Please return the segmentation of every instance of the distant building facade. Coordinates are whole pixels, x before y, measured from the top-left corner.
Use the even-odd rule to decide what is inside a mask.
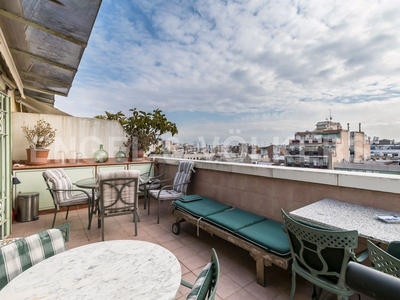
[[[333,122],[331,119],[317,123],[314,131],[296,132],[293,140],[290,140],[286,148],[285,161],[285,165],[289,166],[319,168],[329,168],[333,169],[333,164],[337,162],[358,162],[363,161],[370,157],[370,143],[364,132],[361,131],[361,124],[358,132],[349,132],[349,123],[347,130],[343,129],[339,122]]]

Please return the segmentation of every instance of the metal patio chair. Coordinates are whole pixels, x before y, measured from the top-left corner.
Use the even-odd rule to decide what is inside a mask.
[[[190,181],[191,176],[194,171],[194,162],[190,161],[179,161],[178,170],[176,174],[172,185],[167,185],[163,186],[159,189],[151,189],[146,191],[149,197],[148,206],[148,214],[150,214],[150,200],[153,199],[157,201],[158,207],[157,219],[157,223],[159,223],[160,211],[160,202],[165,201],[170,201],[178,199],[183,196],[186,195],[187,187]],[[171,180],[170,179],[161,181],[161,183]]]
[[[9,282],[24,271],[39,263],[45,259],[67,250],[66,242],[68,241],[70,228],[68,222],[56,228],[49,229],[27,237],[19,238],[5,245],[0,247],[0,290],[4,288]]]
[[[135,230],[135,236],[137,236],[137,222],[139,218],[138,213],[138,185],[140,172],[136,170],[123,170],[119,171],[107,171],[98,173],[99,189],[99,204],[98,227],[102,229],[102,241],[104,241],[105,218],[110,217],[127,214],[132,214]]]
[[[66,219],[68,218],[69,210],[70,206],[81,205],[88,205],[88,229],[90,229],[91,225],[92,216],[91,211],[91,203],[92,199],[88,192],[84,190],[74,188],[72,182],[70,178],[62,168],[58,168],[56,169],[49,169],[43,172],[42,175],[53,200],[55,208],[54,213],[52,228],[54,228],[57,212],[59,208],[63,207],[67,207]]]
[[[395,257],[396,256],[389,254],[395,252],[393,245],[389,244],[387,252],[373,243],[369,239],[367,242],[368,256],[371,262],[373,268],[390,275],[400,278],[400,259]]]
[[[296,274],[298,274],[310,282],[314,285],[313,299],[319,298],[323,289],[333,293],[337,294],[338,299],[346,299],[355,292],[348,288],[345,283],[345,276],[347,264],[351,260],[357,261],[356,257],[353,251],[358,245],[358,231],[344,231],[326,230],[299,222],[285,213],[283,209],[282,210],[284,229],[288,236],[293,260],[292,267],[292,283],[290,299],[294,298],[296,286]],[[318,285],[319,289],[314,288]]]
[[[148,200],[148,190],[157,189],[158,189],[162,186],[162,181],[166,172],[166,168],[167,164],[163,162],[152,162],[149,171],[144,173],[141,173],[140,177],[140,181],[144,182],[139,184],[139,195],[143,195],[144,197],[144,209],[146,209]]]
[[[191,284],[181,279],[181,285],[190,288],[191,290],[186,299],[196,299],[201,300],[208,299],[210,300],[215,299],[216,293],[217,288],[220,275],[220,269],[219,260],[215,249],[212,249],[212,253],[211,260],[203,269],[198,276],[194,284]]]

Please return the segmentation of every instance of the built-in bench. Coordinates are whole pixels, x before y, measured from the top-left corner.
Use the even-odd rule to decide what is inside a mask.
[[[189,195],[172,202],[173,208],[173,213],[176,217],[176,221],[172,227],[173,234],[179,234],[180,230],[180,222],[187,221],[196,225],[198,236],[200,229],[222,238],[248,251],[255,260],[256,264],[257,282],[265,287],[265,281],[264,266],[270,266],[275,265],[288,270],[291,261],[290,252],[290,245],[286,234],[282,228],[283,223],[268,219],[264,217],[211,199],[203,196],[195,195]]]

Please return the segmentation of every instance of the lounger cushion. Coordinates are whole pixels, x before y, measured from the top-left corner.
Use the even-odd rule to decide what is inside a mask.
[[[262,221],[246,227],[239,230],[237,232],[238,235],[252,242],[265,249],[280,255],[284,256],[290,253],[290,247],[287,235],[282,228],[283,224],[279,222],[272,220],[266,219]]]
[[[203,197],[203,199],[198,201],[185,202],[178,200],[177,200],[172,203],[177,207],[182,209],[190,213],[195,216],[200,217],[204,217],[213,214],[221,212],[231,208],[231,206],[213,200],[206,197]]]
[[[216,224],[228,230],[235,232],[240,229],[247,226],[254,224],[261,221],[265,219],[264,217],[255,214],[241,209],[234,208],[229,210],[218,213],[213,214],[206,217],[206,221],[207,220]]]

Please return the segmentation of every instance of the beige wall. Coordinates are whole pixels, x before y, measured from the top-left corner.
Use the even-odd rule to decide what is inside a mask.
[[[349,161],[349,143],[348,145],[349,137],[349,132],[347,131],[342,131],[341,134],[340,141],[341,142],[336,144],[336,157],[334,157],[334,162],[342,162],[343,160],[348,161]]]
[[[95,151],[99,149],[99,145],[103,144],[110,157],[114,157],[120,146],[122,146],[126,138],[120,125],[117,121],[100,120],[92,118],[81,118],[65,116],[27,113],[22,113],[12,112],[12,157],[13,161],[26,160],[26,149],[29,145],[22,132],[21,126],[25,124],[31,126],[35,125],[37,120],[42,119],[52,124],[53,128],[57,129],[56,134],[56,142],[50,146],[49,159],[57,159],[59,151],[64,151],[65,158],[69,158],[71,151],[81,152],[83,158],[90,158]]]

